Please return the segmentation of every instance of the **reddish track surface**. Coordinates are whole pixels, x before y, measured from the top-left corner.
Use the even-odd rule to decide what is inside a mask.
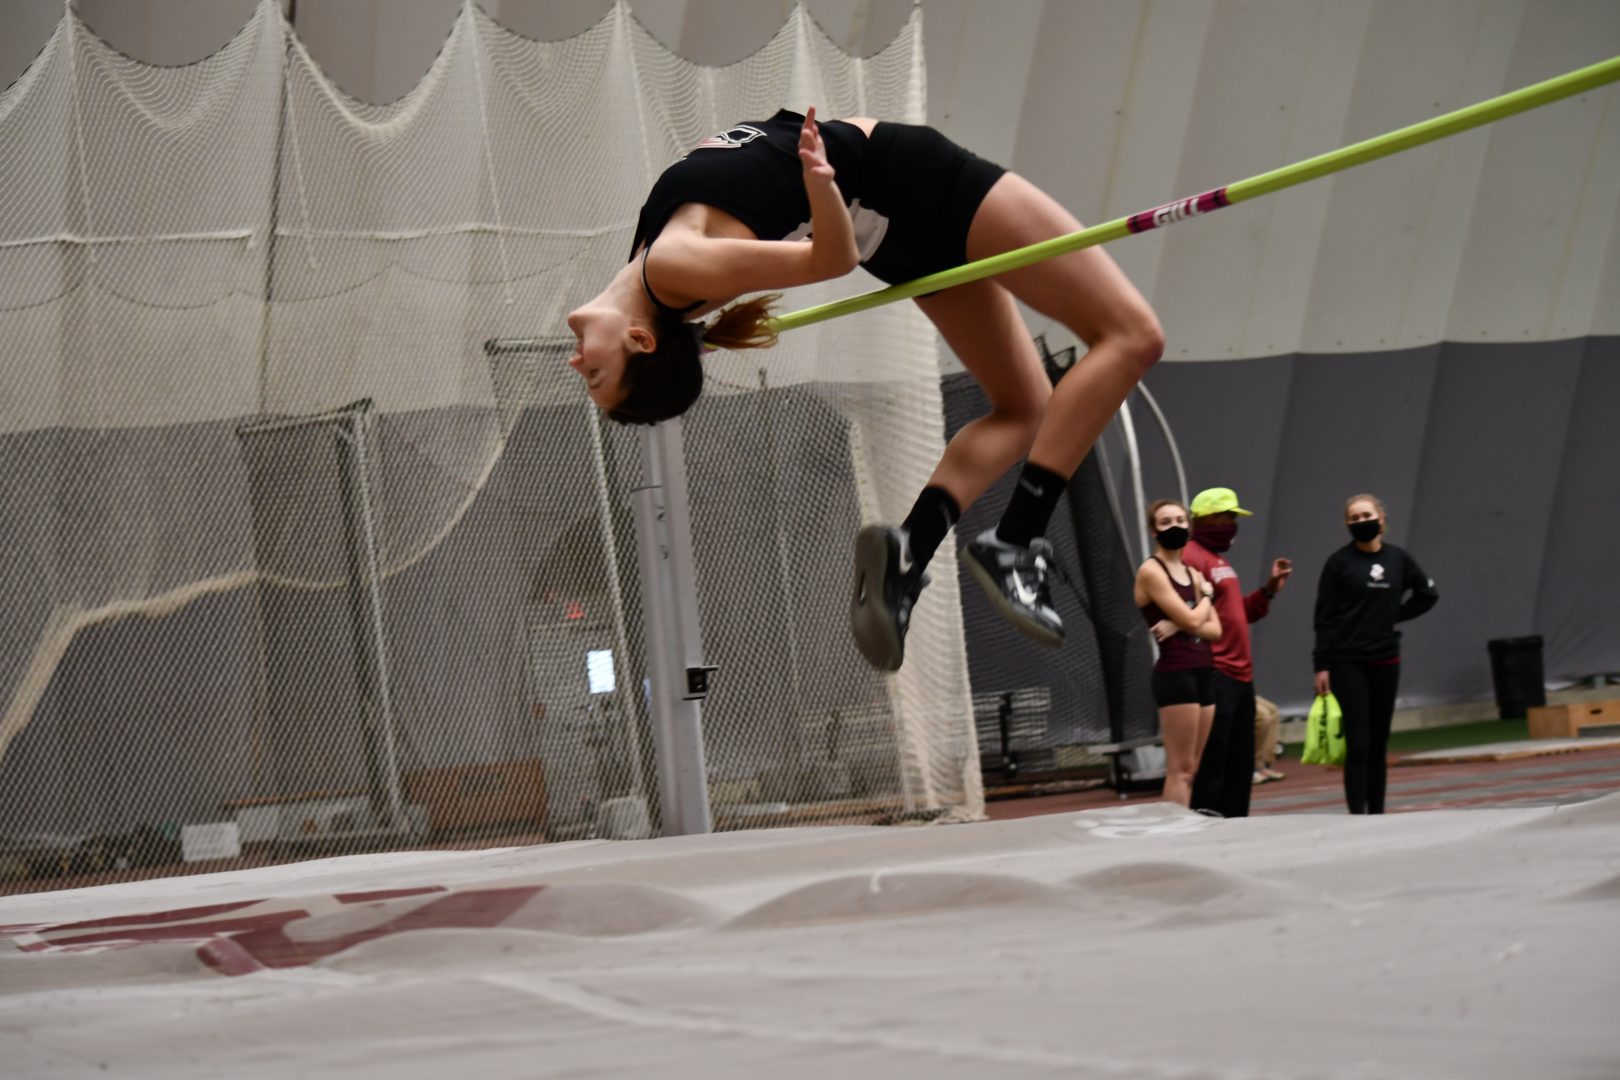
[[[1392,767],[1389,771],[1387,808],[1390,813],[1420,810],[1549,805],[1580,801],[1620,790],[1620,746],[1505,761]],[[1296,760],[1278,761],[1276,768],[1287,774],[1287,779],[1253,787],[1252,813],[1344,813],[1341,769],[1302,765]],[[1123,801],[1110,788],[1067,794],[989,801],[986,814],[995,820],[1115,806],[1123,802],[1154,802],[1160,797],[1155,789],[1133,792]]]

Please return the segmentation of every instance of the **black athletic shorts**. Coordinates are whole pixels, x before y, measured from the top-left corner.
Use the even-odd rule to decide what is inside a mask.
[[[1155,702],[1160,707],[1185,704],[1213,705],[1212,677],[1213,667],[1202,667],[1169,672],[1153,671],[1151,685]]]
[[[881,122],[876,125],[869,140],[860,200],[862,206],[888,217],[888,227],[875,254],[862,264],[870,273],[892,285],[964,264],[969,226],[985,196],[1007,169],[981,158],[928,127]]]

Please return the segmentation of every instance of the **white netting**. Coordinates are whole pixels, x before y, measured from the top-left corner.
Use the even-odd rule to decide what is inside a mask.
[[[104,869],[166,858],[178,824],[237,819],[248,842],[381,838],[405,825],[437,835],[480,826],[560,837],[634,828],[638,806],[657,807],[647,734],[642,620],[629,495],[639,482],[638,433],[602,425],[557,355],[485,356],[486,338],[547,335],[624,262],[639,201],[660,169],[713,130],[787,105],[919,121],[924,113],[920,14],[879,56],[852,60],[798,10],[759,54],[723,69],[697,68],[666,51],[619,5],[595,28],[560,43],[520,39],[467,3],[432,68],[407,98],[386,107],[357,104],[326,80],[267,0],[224,50],[188,68],[149,67],[112,51],[69,13],[30,70],[0,97],[0,429],[6,623],[0,638],[0,844],[22,852],[4,867]],[[686,436],[701,613],[708,654],[724,675],[705,712],[713,802],[721,826],[834,817],[865,819],[906,807],[981,807],[953,555],[942,552],[900,676],[881,680],[859,664],[844,626],[850,541],[862,521],[900,518],[944,441],[933,333],[908,305],[792,333],[773,354],[715,354],[708,396],[689,417]],[[585,656],[610,651],[615,689],[591,694]],[[835,296],[826,286],[794,295],[793,307]]]

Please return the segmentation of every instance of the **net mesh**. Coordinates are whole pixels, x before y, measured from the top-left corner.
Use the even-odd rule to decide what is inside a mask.
[[[1057,563],[1051,587],[1053,601],[1065,627],[1065,644],[1057,650],[1036,649],[995,610],[963,570],[960,584],[976,726],[984,775],[998,785],[1037,778],[1058,779],[1106,762],[1093,746],[1156,736],[1159,722],[1150,687],[1154,651],[1133,597],[1134,572],[1096,450],[1082,461],[1058,504],[1047,531]],[[945,376],[943,389],[947,430],[952,434],[989,409],[983,389],[965,372]],[[994,527],[1016,481],[1016,471],[1005,476],[963,515],[956,532],[964,538]],[[1054,382],[1066,369],[1055,366],[1043,340],[1036,339]]]
[[[179,859],[219,854],[193,826],[234,822],[246,860],[407,843],[640,835],[658,824],[632,493],[642,483],[639,432],[603,426],[555,349],[486,355],[485,339],[549,333],[624,262],[640,197],[660,169],[714,129],[809,101],[828,114],[923,119],[921,15],[881,54],[858,60],[841,53],[799,8],[758,54],[721,70],[694,66],[668,52],[619,4],[594,28],[560,43],[523,40],[466,4],[431,69],[407,97],[383,107],[354,102],[323,77],[269,0],[222,51],[188,68],[153,68],[116,53],[68,13],[33,65],[0,98],[0,432],[4,621],[0,650],[0,884],[175,870]],[[915,311],[900,306],[788,335],[760,369],[760,354],[713,354],[708,394],[686,421],[700,617],[708,658],[723,670],[703,717],[717,827],[874,818],[910,809],[978,814],[982,805],[958,593],[936,586],[911,633],[905,671],[882,679],[860,664],[844,625],[850,539],[862,522],[900,519],[939,455],[944,436],[933,332]],[[838,285],[797,293],[795,304],[834,299]],[[935,579],[952,582],[954,555],[943,551]]]

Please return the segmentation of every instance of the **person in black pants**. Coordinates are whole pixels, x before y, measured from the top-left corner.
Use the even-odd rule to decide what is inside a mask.
[[[1223,634],[1212,648],[1215,671],[1211,684],[1215,715],[1193,783],[1191,809],[1231,818],[1248,816],[1250,809],[1254,747],[1255,697],[1250,625],[1265,617],[1293,571],[1290,560],[1276,557],[1263,587],[1245,595],[1235,569],[1226,557],[1239,530],[1239,518],[1252,516],[1230,488],[1208,488],[1195,495],[1190,508],[1192,537],[1183,552],[1183,562],[1199,571],[1214,589],[1213,601]]]
[[[1405,550],[1383,541],[1388,519],[1381,501],[1374,495],[1359,494],[1345,502],[1345,519],[1352,541],[1329,556],[1322,570],[1315,607],[1315,691],[1319,697],[1333,692],[1342,710],[1347,754],[1344,771],[1345,794],[1350,814],[1383,814],[1385,807],[1387,749],[1400,672],[1400,634],[1395,625],[1427,612],[1439,599],[1434,582]]]

